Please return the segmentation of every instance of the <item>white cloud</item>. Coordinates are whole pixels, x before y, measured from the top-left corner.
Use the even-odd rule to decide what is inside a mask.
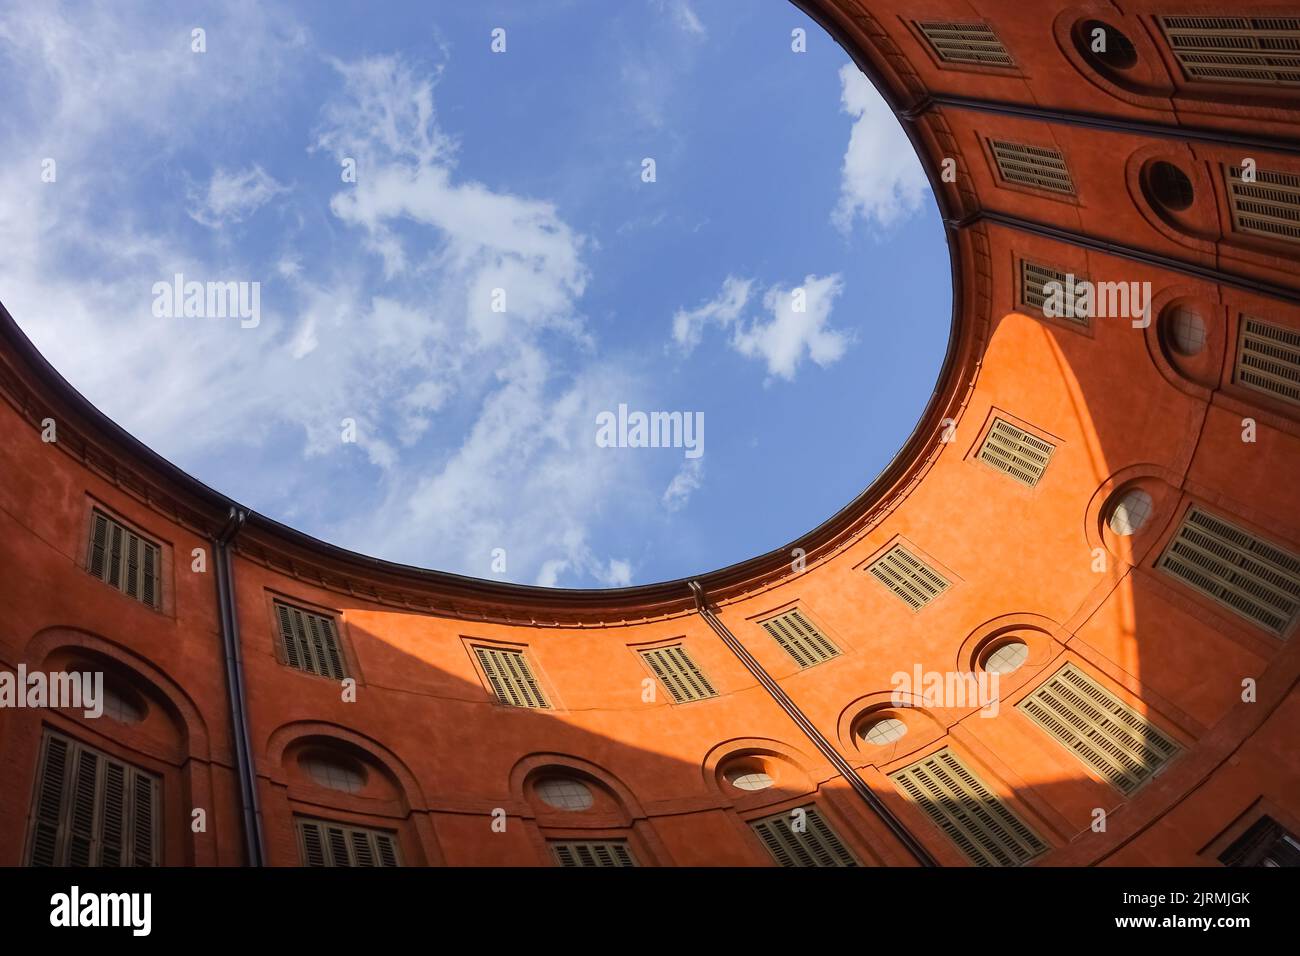
[[[240,172],[228,172],[222,169],[215,170],[204,192],[191,189],[189,196],[191,204],[189,214],[195,221],[213,228],[244,221],[278,194],[288,190],[256,164]]]
[[[770,318],[746,321],[741,317],[751,297],[754,281],[728,276],[717,297],[692,310],[679,310],[673,317],[673,340],[682,351],[688,353],[698,345],[705,327],[711,324],[733,330],[729,345],[740,355],[765,362],[769,375],[792,381],[805,357],[824,368],[841,359],[852,339],[849,333],[830,327],[829,320],[835,301],[844,288],[839,274],[821,277],[809,274],[801,286],[789,289],[779,286],[769,286],[763,297],[763,306]]]
[[[656,0],[655,6],[662,11],[668,12],[679,29],[691,35],[699,37],[706,35],[707,31],[688,0]]]
[[[663,493],[662,502],[669,511],[676,512],[685,507],[694,491],[699,489],[703,482],[703,458],[686,459]]]
[[[672,328],[673,339],[682,351],[689,353],[699,344],[705,325],[716,324],[729,328],[738,318],[749,300],[753,281],[728,275],[717,297],[691,310],[680,310],[673,315]]]
[[[841,195],[832,215],[832,222],[843,232],[849,232],[858,218],[884,228],[906,218],[919,209],[928,189],[928,182],[915,151],[895,116],[864,74],[854,64],[847,64],[840,69],[843,111],[854,118],[841,172]]]

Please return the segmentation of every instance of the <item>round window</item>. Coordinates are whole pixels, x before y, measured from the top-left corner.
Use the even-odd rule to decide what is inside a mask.
[[[1148,181],[1150,196],[1158,204],[1171,211],[1180,211],[1188,209],[1194,200],[1194,191],[1191,181],[1183,171],[1169,162],[1157,161],[1148,169]]]
[[[1184,306],[1177,306],[1169,316],[1167,328],[1170,343],[1175,351],[1186,356],[1198,355],[1203,349],[1206,341],[1206,328],[1202,316],[1194,309]]]
[[[774,784],[772,777],[764,771],[750,771],[737,774],[728,778],[730,783],[738,789],[746,791],[759,791],[771,788]]]
[[[1027,659],[1029,651],[1028,645],[1018,639],[1001,645],[985,658],[984,669],[988,673],[1005,674],[1010,673],[1018,669]]]
[[[1134,45],[1126,35],[1114,27],[1099,20],[1088,20],[1083,24],[1081,39],[1086,56],[1096,63],[1115,69],[1125,70],[1130,69],[1137,64],[1137,54]]]
[[[142,722],[145,715],[144,708],[128,693],[124,693],[113,687],[105,686],[102,692],[102,712],[117,722],[130,724]]]
[[[365,773],[359,766],[330,758],[318,756],[306,758],[304,765],[312,779],[322,787],[348,793],[359,793],[365,786]]]
[[[570,778],[551,778],[538,782],[536,792],[542,801],[553,808],[568,811],[585,811],[593,806],[594,798],[590,789],[580,781]]]
[[[866,742],[876,745],[884,745],[895,741],[903,737],[907,732],[907,726],[903,721],[897,718],[887,717],[872,722],[863,727],[860,733],[862,737]]]
[[[1128,536],[1137,532],[1147,521],[1153,511],[1153,500],[1147,492],[1141,489],[1131,489],[1121,497],[1112,510],[1108,524],[1114,533],[1121,536]]]

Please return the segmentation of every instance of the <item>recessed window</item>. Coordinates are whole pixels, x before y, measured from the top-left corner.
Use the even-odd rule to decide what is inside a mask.
[[[161,608],[161,549],[159,545],[143,538],[99,510],[95,510],[92,515],[87,567],[90,574],[131,597],[152,608]]]
[[[1093,62],[1113,69],[1126,70],[1136,65],[1138,57],[1132,41],[1123,33],[1111,25],[1095,19],[1086,21],[1082,26],[1080,39],[1086,57]]]
[[[320,756],[310,756],[303,761],[303,765],[315,782],[326,788],[348,793],[358,793],[364,788],[366,780],[364,771],[357,765],[328,757]]]
[[[888,717],[873,721],[865,726],[861,732],[862,738],[868,743],[881,746],[894,742],[906,735],[907,727],[903,721],[897,718]]]
[[[1167,333],[1169,342],[1175,352],[1185,356],[1193,356],[1199,354],[1204,348],[1206,341],[1206,329],[1204,321],[1199,312],[1187,306],[1176,306],[1167,318]]]
[[[1300,20],[1294,17],[1256,16],[1161,15],[1157,17],[1170,47],[1189,81],[1277,86],[1300,86]]]
[[[802,669],[840,655],[840,651],[802,612],[796,609],[762,622],[762,626],[798,664]]]
[[[1110,528],[1116,535],[1125,536],[1133,535],[1145,525],[1153,510],[1153,500],[1150,494],[1141,489],[1130,489],[1121,497],[1112,510],[1108,523]]]
[[[774,784],[773,778],[768,773],[761,771],[748,771],[727,777],[733,787],[745,791],[760,791],[771,788]]]
[[[474,650],[484,674],[499,702],[509,706],[540,709],[549,709],[550,705],[542,691],[540,684],[533,673],[529,662],[523,651],[502,648],[476,647]]]
[[[1226,181],[1234,231],[1291,242],[1300,242],[1300,173],[1257,169],[1249,181],[1244,167],[1233,166],[1226,169]]]
[[[296,818],[300,856],[303,865],[311,867],[396,867],[401,865],[397,845],[396,835],[392,832],[339,824],[328,821]]]
[[[946,590],[951,584],[944,577],[901,545],[895,546],[867,568],[868,572],[898,596],[914,611],[920,610]]]
[[[564,841],[548,841],[555,861],[559,866],[569,868],[616,868],[637,867],[637,862],[629,848],[626,840],[568,840]]]
[[[1022,666],[1028,657],[1029,649],[1025,642],[1017,640],[1013,640],[999,646],[986,658],[983,667],[986,672],[997,674],[1007,674],[1013,672]]]
[[[1073,195],[1075,191],[1063,154],[1053,147],[996,140],[991,140],[990,144],[1001,178],[1007,182]]]
[[[130,693],[107,685],[103,688],[102,697],[103,714],[120,723],[132,724],[141,722],[145,716],[145,708],[136,701]]]
[[[1149,196],[1154,202],[1171,211],[1180,211],[1188,209],[1194,201],[1194,191],[1191,181],[1183,171],[1171,163],[1158,160],[1147,169],[1147,181]]]
[[[568,811],[586,811],[594,805],[594,798],[590,789],[580,781],[570,778],[549,778],[539,782],[536,787],[536,792],[542,801],[553,808]]]
[[[990,466],[1023,484],[1032,487],[1041,479],[1055,450],[1055,446],[1000,418],[995,418],[976,457]]]
[[[1288,402],[1300,404],[1300,329],[1288,328],[1243,315],[1241,324],[1234,379],[1236,383],[1265,393]]]
[[[341,680],[348,676],[335,622],[331,617],[276,601],[275,606],[285,660],[292,667],[313,674]]]

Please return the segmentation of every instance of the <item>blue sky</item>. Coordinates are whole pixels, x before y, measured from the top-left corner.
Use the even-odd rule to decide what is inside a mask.
[[[946,345],[952,295],[942,225],[919,165],[895,119],[833,41],[784,0],[504,0],[481,3],[6,4],[0,15],[0,82],[9,94],[0,129],[0,298],[52,363],[101,410],[191,474],[258,511],[337,544],[392,560],[485,577],[566,587],[626,586],[707,571],[782,545],[825,519],[867,485],[900,447],[929,398]],[[704,413],[704,454],[691,460],[681,448],[598,448],[596,416],[622,404],[632,410]],[[179,273],[190,281],[260,283],[260,320],[156,315],[154,285]],[[807,53],[791,51],[793,29],[807,30]],[[505,29],[505,53],[490,50],[492,29]],[[191,50],[193,28],[205,30],[206,53]],[[643,159],[655,160],[655,182],[643,181]],[[342,181],[345,161],[355,161],[356,182]],[[505,312],[493,311],[495,289],[505,290]]]

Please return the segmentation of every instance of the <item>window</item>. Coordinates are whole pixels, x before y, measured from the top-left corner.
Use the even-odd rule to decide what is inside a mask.
[[[1219,856],[1218,860],[1226,866],[1237,867],[1300,867],[1300,839],[1270,817],[1263,816],[1253,824]]]
[[[858,863],[837,835],[812,806],[805,806],[792,811],[785,811],[749,823],[751,827],[776,862],[783,867],[856,867]]]
[[[581,841],[550,841],[549,844],[557,864],[562,867],[635,867],[637,864],[625,840],[602,841]]]
[[[874,721],[864,726],[859,733],[862,739],[868,743],[879,746],[887,745],[900,739],[907,734],[907,725],[899,718],[886,717]]]
[[[1287,173],[1257,169],[1253,183],[1244,181],[1242,167],[1233,166],[1226,169],[1227,189],[1234,231],[1300,244],[1300,174]]]
[[[1067,664],[1020,703],[1016,707],[1089,768],[1125,794],[1130,794],[1155,774],[1178,754],[1179,746],[1142,716],[1072,665]]]
[[[1166,210],[1177,212],[1190,208],[1195,198],[1195,191],[1190,179],[1181,169],[1171,163],[1162,160],[1152,163],[1144,172],[1144,186],[1149,197],[1153,202]]]
[[[754,792],[765,790],[774,786],[774,781],[768,773],[760,771],[749,771],[732,775],[727,778],[733,787],[743,791]]]
[[[152,775],[56,733],[47,731],[43,737],[35,796],[33,800],[27,861],[30,866],[69,866],[144,867],[160,865],[160,782]]]
[[[509,706],[544,709],[550,707],[531,669],[523,651],[500,648],[474,647],[475,653],[492,690],[500,702]]]
[[[1206,343],[1206,329],[1204,320],[1198,311],[1185,305],[1179,305],[1173,309],[1167,320],[1169,341],[1175,351],[1180,355],[1189,356],[1197,355],[1203,350]]]
[[[868,572],[893,592],[914,611],[919,611],[951,586],[945,578],[899,544],[893,547],[868,567]]]
[[[132,693],[105,684],[102,694],[102,705],[103,713],[119,723],[132,724],[141,722],[145,716],[145,707],[137,701]]]
[[[161,608],[161,546],[139,536],[97,509],[92,512],[90,544],[87,563],[89,572],[104,582],[146,605],[155,608]]]
[[[673,698],[676,703],[700,700],[716,696],[716,692],[688,655],[681,645],[669,647],[657,648],[639,651],[641,656]]]
[[[1064,157],[1059,150],[1051,147],[1015,143],[991,139],[990,144],[1001,178],[1006,182],[1072,195],[1075,191]]]
[[[973,64],[998,67],[1014,67],[1014,61],[990,26],[981,22],[956,23],[941,21],[918,21],[916,25],[939,59],[944,62]]]
[[[1189,81],[1202,81],[1284,86],[1300,85],[1300,17],[1247,17],[1159,16],[1158,20],[1170,47]]]
[[[946,748],[890,776],[902,792],[917,804],[969,859],[978,866],[1018,866],[1045,851],[1048,846],[1022,821],[973,773]]]
[[[1020,263],[1020,303],[1029,310],[1045,315],[1044,306],[1049,296],[1046,287],[1051,283],[1058,283],[1061,290],[1057,314],[1051,317],[1064,319],[1085,327],[1089,324],[1087,314],[1076,315],[1074,289],[1087,280],[1086,276],[1068,274],[1052,267],[1022,259]],[[1073,286],[1070,280],[1073,275]]]
[[[1091,18],[1082,24],[1079,31],[1081,41],[1080,46],[1086,58],[1102,66],[1120,70],[1129,70],[1138,63],[1137,52],[1131,40],[1121,31],[1107,23]],[[1097,38],[1101,40],[1102,49],[1093,49]]]
[[[1032,487],[1041,479],[1054,452],[1055,446],[1000,418],[995,418],[989,431],[977,454],[978,459],[1025,485]]]
[[[330,617],[276,601],[275,607],[278,618],[284,652],[290,666],[309,673],[341,680],[348,676],[346,670],[334,620]]]
[[[395,835],[391,832],[345,825],[327,821],[296,818],[302,865],[312,867],[399,867],[400,863]]]
[[[356,764],[322,755],[310,755],[304,759],[302,764],[312,779],[322,787],[348,793],[358,793],[365,787],[366,776],[363,770]]]
[[[763,622],[762,626],[793,659],[803,668],[828,660],[840,654],[839,649],[796,609]]]
[[[1194,506],[1157,562],[1156,567],[1244,618],[1278,636],[1285,634],[1300,610],[1300,558]]]
[[[1029,647],[1022,641],[1015,640],[1000,644],[984,661],[983,668],[986,672],[1000,675],[1012,673],[1020,668],[1028,657]]]
[[[1112,509],[1108,522],[1110,528],[1117,536],[1132,536],[1145,525],[1153,512],[1153,500],[1150,494],[1139,488],[1127,490]]]
[[[1240,331],[1234,380],[1239,384],[1291,403],[1300,404],[1300,330],[1290,329],[1243,315]]]
[[[585,811],[593,806],[594,798],[590,789],[580,781],[570,778],[550,778],[539,781],[535,789],[541,801],[554,808],[569,811]]]

